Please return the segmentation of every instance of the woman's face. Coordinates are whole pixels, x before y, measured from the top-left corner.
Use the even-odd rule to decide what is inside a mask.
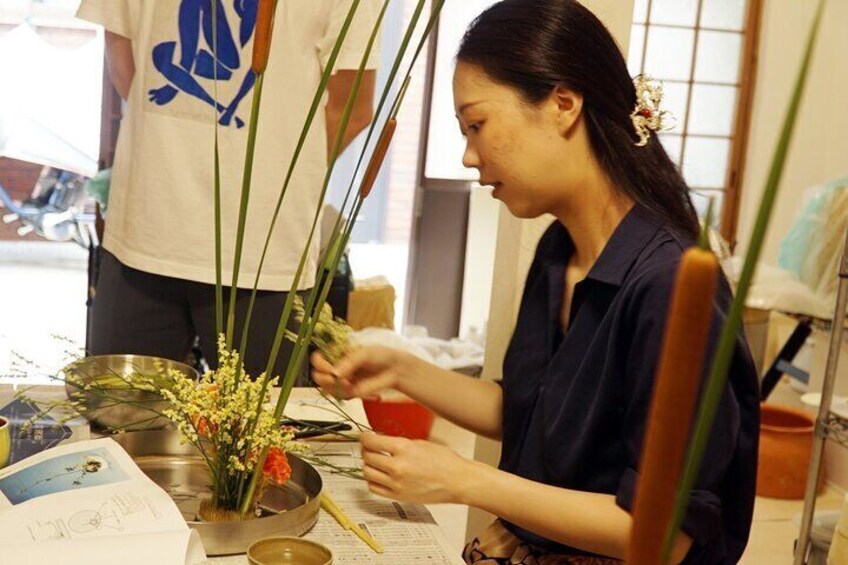
[[[567,132],[573,124],[563,120],[562,109],[553,95],[535,106],[524,101],[517,90],[493,81],[477,66],[459,62],[454,75],[454,91],[455,107],[461,130],[467,141],[463,161],[464,166],[477,169],[480,174],[480,184],[494,186],[493,196],[503,202],[515,216],[522,218],[534,218],[546,213],[554,213],[567,201],[569,161]]]

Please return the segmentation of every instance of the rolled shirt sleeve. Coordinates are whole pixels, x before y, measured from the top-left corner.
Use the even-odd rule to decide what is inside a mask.
[[[128,38],[133,39],[133,28],[130,15],[130,8],[127,1],[123,0],[82,0],[75,17],[83,20],[103,26],[108,31]]]
[[[627,357],[627,367],[625,376],[626,400],[622,432],[627,453],[628,467],[622,476],[616,496],[617,504],[626,510],[631,511],[639,476],[638,471],[655,375],[659,362],[666,320],[677,269],[677,263],[646,273],[635,289],[627,320],[633,337]],[[694,541],[695,545],[706,545],[721,534],[722,522],[721,487],[735,453],[740,427],[739,407],[729,381],[720,402],[698,478],[692,490],[682,528]],[[724,316],[717,301],[713,299],[714,313],[709,336],[706,359],[711,359],[716,347]],[[703,391],[710,362],[705,362],[701,387]]]

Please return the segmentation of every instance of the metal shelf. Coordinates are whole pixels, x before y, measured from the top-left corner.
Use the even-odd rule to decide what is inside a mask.
[[[848,419],[839,416],[830,411],[843,336],[845,331],[846,306],[848,308],[848,231],[846,231],[846,238],[838,271],[838,288],[829,345],[828,356],[822,387],[822,391],[811,457],[807,475],[807,482],[801,527],[794,557],[794,565],[806,565],[811,545],[811,534],[817,494],[825,441],[829,438],[843,446],[848,446]]]

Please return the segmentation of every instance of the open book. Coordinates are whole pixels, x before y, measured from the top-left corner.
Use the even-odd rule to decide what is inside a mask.
[[[98,439],[63,445],[37,454],[0,471],[0,560],[4,563],[67,563],[140,565],[154,563],[198,563],[207,559],[198,535],[188,527],[171,498],[142,472],[122,448],[111,439]]]

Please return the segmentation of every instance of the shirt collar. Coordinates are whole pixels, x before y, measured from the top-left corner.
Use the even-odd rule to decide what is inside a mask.
[[[653,217],[644,207],[636,204],[619,224],[587,276],[590,279],[616,286],[621,286],[626,276],[642,251],[652,239],[661,226],[660,222]]]
[[[662,226],[661,222],[653,216],[642,206],[636,203],[617,227],[590,271],[585,278],[612,285],[621,286],[627,274],[643,250]],[[566,228],[557,222],[560,233],[558,249],[561,253],[560,257],[567,262],[574,249],[573,242]]]

